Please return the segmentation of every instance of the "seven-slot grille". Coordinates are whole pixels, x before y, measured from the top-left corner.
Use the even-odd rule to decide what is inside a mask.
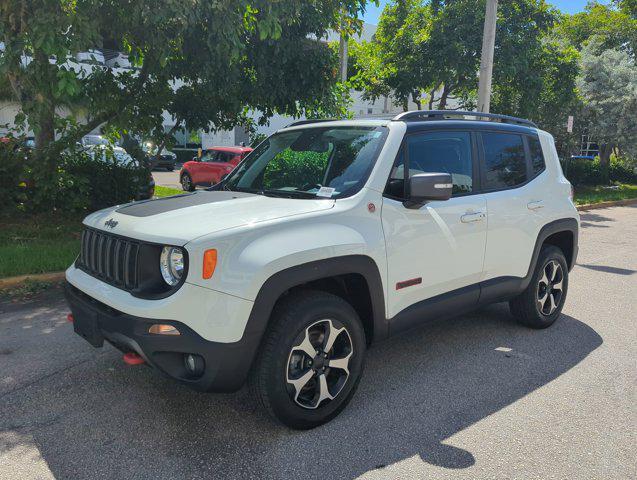
[[[128,239],[91,229],[85,229],[82,234],[81,241],[81,252],[76,265],[87,273],[115,286],[128,290],[135,290],[138,285],[138,263],[139,243]]]

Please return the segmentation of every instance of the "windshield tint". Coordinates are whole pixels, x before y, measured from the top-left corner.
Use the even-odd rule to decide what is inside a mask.
[[[386,127],[328,127],[298,129],[273,135],[258,146],[230,175],[223,184],[224,189],[259,193],[296,198],[340,198],[352,195],[362,187],[368,176],[386,136]]]

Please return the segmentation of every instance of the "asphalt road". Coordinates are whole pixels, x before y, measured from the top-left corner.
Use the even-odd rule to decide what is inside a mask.
[[[0,304],[0,479],[164,478],[347,479],[409,478],[530,479],[637,479],[637,207],[600,209],[582,215],[579,264],[573,269],[565,312],[552,328],[537,332],[517,325],[504,305],[491,306],[471,315],[432,324],[373,347],[368,353],[365,375],[351,405],[332,423],[307,432],[290,431],[273,423],[255,407],[245,389],[235,394],[219,395],[191,392],[145,367],[127,367],[112,346],[97,350],[73,333],[65,318],[67,311],[57,291],[30,305]]]

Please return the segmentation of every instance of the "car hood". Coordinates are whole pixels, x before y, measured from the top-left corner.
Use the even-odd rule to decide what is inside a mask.
[[[115,234],[152,242],[182,245],[201,236],[240,226],[256,224],[280,218],[304,214],[329,209],[334,206],[334,200],[326,199],[317,200],[280,198],[241,192],[217,191],[199,191],[194,193],[138,202],[110,208],[93,213],[84,220],[85,225]]]

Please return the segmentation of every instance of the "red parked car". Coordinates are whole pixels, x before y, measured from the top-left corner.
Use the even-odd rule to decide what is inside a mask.
[[[232,171],[241,160],[254,149],[247,147],[213,147],[205,151],[200,158],[194,158],[184,164],[180,172],[180,180],[183,190],[188,191],[193,191],[197,185],[208,186],[213,185],[221,181],[222,178]]]

